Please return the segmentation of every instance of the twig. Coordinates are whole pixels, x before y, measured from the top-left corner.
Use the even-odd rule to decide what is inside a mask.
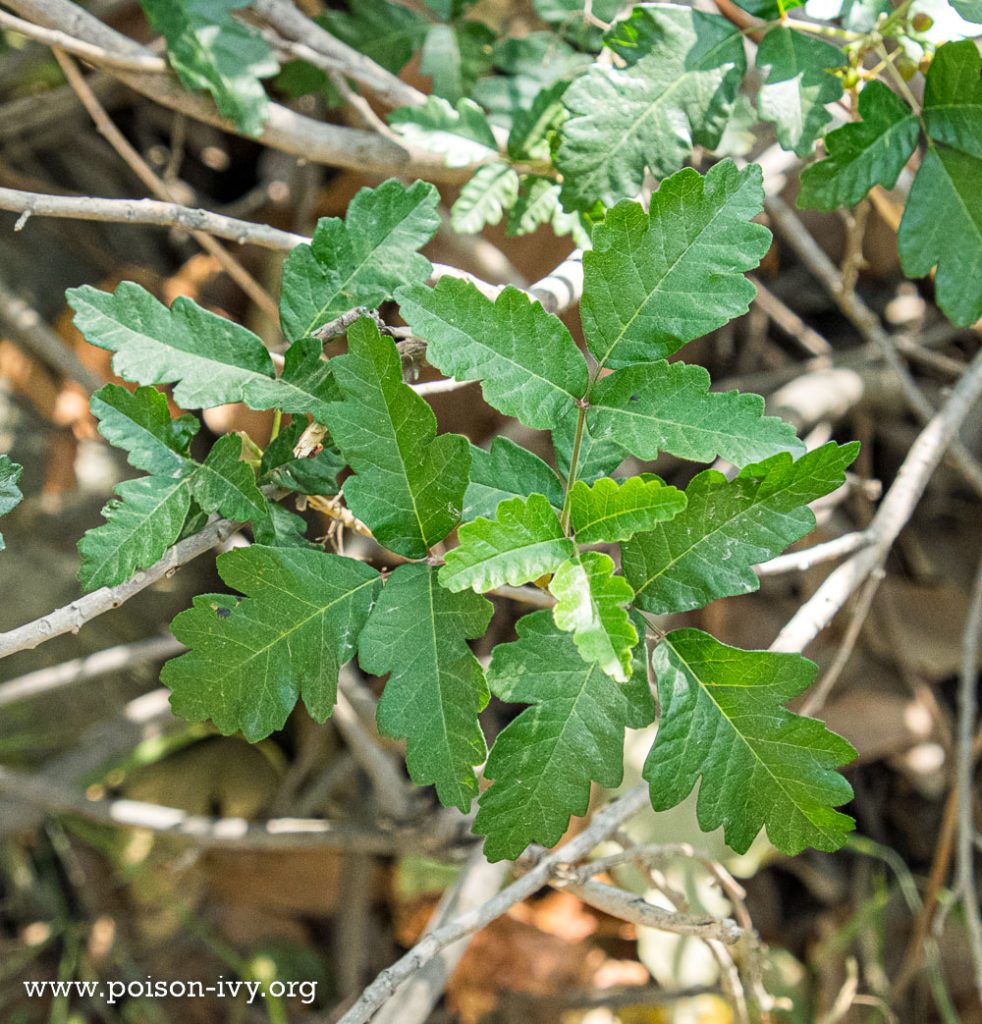
[[[42,617],[0,635],[0,658],[25,650],[33,649],[52,638],[69,632],[76,633],[88,621],[118,607],[154,583],[171,576],[183,565],[225,541],[238,525],[222,518],[211,523],[200,532],[171,547],[157,563],[115,587],[104,587]]]
[[[754,566],[754,571],[760,576],[780,575],[792,572],[803,572],[818,564],[839,558],[852,553],[872,543],[872,538],[864,531],[857,531],[805,549],[778,556],[766,562]]]
[[[173,203],[174,197],[170,188],[151,168],[115,125],[71,59],[56,46],[52,51],[69,82],[100,132],[144,184],[160,199]],[[193,228],[191,233],[196,242],[217,261],[248,297],[276,324],[279,315],[277,303],[252,275],[210,235]]]
[[[203,848],[240,849],[275,849],[330,848],[391,855],[411,849],[434,852],[442,845],[429,828],[395,829],[390,832],[319,819],[273,819],[260,824],[240,818],[209,818],[190,814],[182,809],[127,799],[90,800],[82,793],[66,787],[47,777],[42,778],[0,767],[0,795],[54,812],[72,814],[103,825],[140,828],[192,842]]]
[[[32,672],[0,684],[0,708],[20,701],[38,698],[71,685],[129,669],[147,662],[163,660],[184,651],[184,646],[171,636],[163,636],[109,648],[53,666]]]
[[[867,531],[872,542],[831,573],[815,593],[795,614],[778,636],[773,649],[780,651],[800,651],[827,625],[849,597],[883,561],[900,532],[909,520],[931,477],[969,412],[982,395],[982,349],[970,364],[961,380],[953,388],[946,403],[917,437]]]
[[[982,921],[980,917],[979,900],[974,871],[974,768],[973,745],[977,707],[978,664],[980,644],[982,637],[982,561],[980,561],[974,585],[962,642],[962,662],[960,675],[956,789],[958,794],[957,872],[960,894],[964,909],[977,990],[982,999]]]
[[[775,323],[787,334],[796,340],[806,352],[813,356],[818,357],[831,353],[833,349],[829,342],[808,325],[791,309],[769,290],[756,278],[750,278],[757,290],[756,303],[767,315]]]
[[[149,199],[109,199],[79,196],[62,196],[0,188],[0,209],[22,214],[15,230],[21,230],[28,217],[35,216],[182,228],[189,231],[197,230],[241,244],[251,244],[276,251],[287,252],[299,244],[309,242],[307,238],[263,224],[253,223],[172,202],[165,202]]]

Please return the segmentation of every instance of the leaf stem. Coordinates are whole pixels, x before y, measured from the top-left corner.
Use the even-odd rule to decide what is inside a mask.
[[[274,415],[270,437],[270,443],[278,437],[280,431],[283,412],[278,408],[274,410]]]
[[[570,514],[570,499],[571,491],[576,481],[578,460],[585,426],[585,420],[588,403],[585,399],[578,402],[578,417],[576,425],[565,494],[560,520],[563,531],[567,533]]]

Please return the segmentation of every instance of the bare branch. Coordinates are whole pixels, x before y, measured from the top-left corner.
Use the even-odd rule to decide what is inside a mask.
[[[753,567],[758,576],[769,576],[804,571],[818,564],[845,556],[871,544],[873,539],[864,531],[847,534],[821,544],[775,557],[766,562]]]

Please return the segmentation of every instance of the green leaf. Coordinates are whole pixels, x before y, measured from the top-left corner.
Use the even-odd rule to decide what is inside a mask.
[[[316,455],[308,458],[296,458],[293,452],[307,425],[306,420],[298,418],[282,429],[278,436],[270,442],[263,454],[259,475],[268,483],[305,495],[329,495],[338,493],[337,477],[345,465],[339,453],[330,447],[326,447]]]
[[[599,478],[612,475],[624,460],[627,454],[622,446],[607,438],[599,440],[591,434],[588,418],[583,427],[577,462],[576,478],[590,484]],[[569,479],[572,454],[579,411],[573,408],[552,432],[553,445],[559,470],[563,477]]]
[[[564,324],[519,290],[507,286],[493,302],[468,281],[448,276],[441,278],[434,289],[416,287],[399,290],[400,311],[416,335],[427,340],[427,360],[445,374],[459,380],[481,380],[485,400],[506,415],[514,416],[530,427],[549,430],[586,391],[588,380],[587,364]]]
[[[672,631],[655,649],[652,662],[657,680],[659,703],[659,731],[644,768],[655,810],[665,810],[683,801],[701,777],[697,806],[699,825],[706,832],[724,826],[726,843],[737,852],[746,852],[761,827],[766,827],[769,840],[786,855],[793,856],[810,846],[827,852],[840,848],[854,824],[853,819],[832,809],[852,799],[852,788],[834,769],[856,757],[852,746],[816,720],[790,713],[782,705],[809,687],[817,666],[799,655],[740,650],[723,644],[697,629]]]
[[[429,25],[428,21],[412,10],[380,0],[353,0],[349,11],[327,10],[318,19],[330,32],[394,74],[398,74],[409,61],[424,38]]]
[[[610,438],[641,459],[654,460],[662,450],[691,461],[711,462],[718,456],[740,467],[783,451],[802,453],[803,447],[790,424],[776,417],[763,417],[764,403],[760,396],[735,392],[709,392],[710,377],[703,367],[660,361],[624,368],[599,381],[593,390],[586,421],[596,439]]]
[[[588,551],[576,555],[557,569],[550,583],[550,591],[557,600],[553,613],[554,621],[559,628],[572,633],[575,645],[584,661],[597,664],[604,673],[621,682],[626,682],[631,676],[632,651],[638,641],[638,634],[625,609],[634,596],[632,588],[624,578],[616,575],[613,560],[606,554]]]
[[[345,459],[357,475],[345,482],[345,496],[352,513],[370,528],[380,543],[409,558],[425,558],[429,548],[448,534],[459,520],[467,483],[470,454],[467,439],[451,433],[436,437],[436,419],[428,403],[403,382],[400,359],[392,338],[383,338],[372,320],[362,318],[348,332],[349,352],[330,361],[345,399],[328,407],[327,424]]]
[[[982,0],[951,0],[951,4],[958,14],[967,21],[975,23],[982,23]]]
[[[740,32],[724,18],[673,5],[651,4],[636,7],[629,18],[614,25],[604,42],[629,63],[624,69],[599,63],[572,84],[563,98],[570,115],[560,129],[561,142],[555,162],[563,177],[562,201],[566,209],[590,209],[598,200],[608,207],[640,192],[646,168],[656,177],[663,177],[679,169],[697,143],[712,148],[719,142],[746,68]]]
[[[238,522],[252,522],[258,540],[262,542],[270,538],[272,530],[269,507],[265,498],[258,489],[253,469],[241,459],[243,441],[238,435],[228,434],[218,439],[203,464],[197,467],[190,479],[192,495],[205,512],[216,513]]]
[[[334,380],[330,362],[323,358],[323,345],[318,339],[307,337],[295,341],[285,353],[283,371],[272,387],[264,385],[250,388],[246,399],[253,408],[277,408],[284,412],[311,414],[316,422],[322,422],[329,403],[340,399],[340,392]]]
[[[739,170],[729,159],[713,166],[704,178],[692,169],[682,170],[661,183],[651,200],[648,214],[638,202],[621,202],[593,227],[593,250],[584,254],[583,328],[590,350],[601,365],[619,366],[665,358],[689,341],[706,334],[747,311],[757,292],[742,274],[755,268],[768,250],[771,235],[765,227],[751,222],[763,207],[762,172],[757,164]]]
[[[972,326],[982,315],[982,191],[977,185],[982,178],[982,160],[948,147],[931,145],[925,154],[908,197],[898,236],[898,248],[904,272],[911,277],[926,276],[936,264],[935,294],[938,304],[952,322],[960,326]]]
[[[494,695],[505,701],[531,704],[498,735],[483,774],[494,783],[482,795],[473,831],[487,836],[484,853],[489,860],[516,859],[531,842],[553,847],[567,830],[571,815],[586,814],[593,781],[607,788],[620,785],[623,775],[624,729],[645,727],[653,720],[654,708],[642,659],[636,657],[630,684],[618,685],[596,665],[583,662],[570,635],[556,627],[548,610],[523,617],[517,625],[519,641],[495,647],[487,679]]]
[[[280,311],[284,333],[292,340],[304,337],[347,310],[359,306],[374,307],[391,297],[398,286],[427,280],[433,267],[417,250],[432,238],[440,224],[436,209],[439,198],[434,185],[418,181],[408,187],[392,178],[373,189],[361,188],[349,204],[345,219],[321,218],[310,244],[297,246],[284,262]]]
[[[460,545],[448,553],[439,575],[440,584],[455,593],[470,587],[478,592],[488,591],[503,584],[518,585],[526,583],[553,572],[575,552],[573,542],[563,534],[558,515],[544,495],[532,494],[527,499],[515,498],[499,503],[495,519],[478,518],[461,526],[458,532]]]
[[[18,464],[13,462],[7,455],[0,455],[0,516],[5,515],[20,503],[23,497],[18,485],[23,468]],[[2,533],[0,536],[0,551],[4,550],[5,544]]]
[[[928,72],[925,88],[923,114],[928,135],[935,141],[969,156],[982,160],[982,59],[974,40],[946,43],[937,50]]]
[[[194,607],[179,614],[172,623],[172,634],[191,650],[165,664],[160,679],[172,690],[171,703],[175,713],[193,722],[211,719],[223,735],[241,731],[248,741],[256,742],[283,726],[299,697],[315,721],[325,721],[335,704],[339,669],[354,656],[357,641],[381,586],[377,571],[364,563],[314,550],[253,545],[218,555],[217,568],[224,582],[247,596],[236,604],[234,598],[206,596],[196,599]]]
[[[234,121],[240,130],[249,135],[259,135],[267,115],[268,101],[260,80],[277,74],[278,65],[269,45],[256,30],[233,16],[233,12],[249,6],[251,0],[140,0],[152,28],[165,37],[169,62],[187,89],[206,91],[214,98],[220,112]]]
[[[487,225],[495,225],[499,223],[506,209],[510,208],[517,199],[519,187],[519,176],[511,166],[502,161],[482,166],[463,187],[451,210],[451,223],[454,230],[462,234],[477,234]]]
[[[470,99],[460,99],[455,106],[438,96],[429,96],[423,106],[398,108],[389,114],[389,122],[395,132],[411,144],[444,156],[448,167],[466,166],[498,156],[498,147],[492,130],[482,109]]]
[[[608,478],[601,478],[590,486],[581,480],[575,483],[570,493],[570,520],[578,544],[625,541],[640,532],[651,530],[659,523],[673,518],[685,509],[687,500],[684,493],[656,478],[632,477],[620,483]]]
[[[359,640],[359,662],[364,670],[377,676],[391,673],[378,706],[378,726],[383,735],[407,739],[407,764],[413,781],[420,785],[435,785],[441,802],[465,812],[479,789],[473,767],[485,761],[486,745],[477,717],[490,699],[483,672],[466,641],[485,634],[493,609],[490,602],[474,593],[452,594],[438,584],[436,570],[426,565],[403,565],[391,574]]]
[[[184,475],[188,465],[188,448],[200,425],[196,417],[186,414],[172,420],[166,396],[152,387],[140,387],[134,393],[119,385],[107,384],[90,396],[90,409],[99,422],[98,431],[113,445],[127,452],[129,464],[148,473],[166,476]]]
[[[453,25],[434,25],[429,29],[422,50],[420,69],[423,74],[431,77],[433,93],[454,103],[469,95],[478,79],[490,70],[495,34],[484,24],[474,21],[463,21]]]
[[[463,521],[468,522],[478,517],[493,518],[501,501],[515,497],[526,497],[532,493],[543,494],[556,511],[562,508],[564,497],[561,481],[553,470],[536,455],[505,437],[497,436],[492,441],[490,452],[472,445],[470,479],[464,498]]]
[[[871,80],[859,94],[859,112],[863,121],[844,125],[825,136],[827,158],[809,166],[802,172],[801,187],[797,202],[800,207],[827,210],[842,206],[854,206],[877,184],[891,189],[915,149],[919,134],[919,123],[911,108],[882,83]]]
[[[758,105],[762,120],[775,123],[777,138],[782,147],[802,156],[809,154],[825,126],[833,119],[825,104],[836,102],[843,94],[842,81],[828,71],[846,64],[841,49],[805,33],[781,25],[769,31],[758,46],[757,67],[762,72],[767,68],[767,76],[759,92]]]
[[[551,25],[581,48],[595,50],[599,44],[600,32],[587,18],[587,4],[582,0],[533,0],[533,7],[536,13],[542,20]],[[589,12],[595,19],[607,23],[613,22],[624,6],[617,0],[595,0],[589,6]]]
[[[527,160],[549,160],[549,138],[560,125],[566,114],[562,99],[569,83],[561,80],[538,92],[530,106],[516,111],[508,140],[508,153],[511,159],[518,161]]]
[[[758,18],[770,21],[784,18],[785,13],[804,5],[805,0],[733,0],[739,7]]]
[[[752,566],[767,561],[815,528],[815,518],[807,504],[843,485],[846,470],[858,453],[858,443],[840,446],[831,441],[793,461],[786,452],[747,468],[732,481],[713,469],[696,475],[687,488],[688,505],[681,514],[624,544],[621,549],[623,573],[636,591],[635,606],[656,614],[680,612],[701,607],[716,599],[756,591],[760,584]]]
[[[561,208],[559,204],[560,185],[547,177],[531,175],[525,177],[521,182],[517,199],[509,213],[507,224],[508,235],[519,236],[534,232],[537,228],[553,219]]]
[[[85,533],[77,545],[82,560],[78,578],[87,592],[105,586],[115,586],[130,578],[135,572],[153,565],[180,536],[191,507],[191,495],[188,477],[151,476],[122,482],[115,489],[117,498],[109,501],[101,511],[106,523]]]

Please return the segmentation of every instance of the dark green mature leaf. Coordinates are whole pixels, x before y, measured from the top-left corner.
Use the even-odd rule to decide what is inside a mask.
[[[452,25],[434,25],[429,29],[423,46],[420,68],[423,74],[431,77],[433,93],[453,103],[470,95],[478,79],[490,70],[495,34],[484,24],[474,21],[463,21]]]
[[[498,735],[483,774],[494,782],[482,795],[473,830],[486,836],[485,853],[489,860],[516,859],[530,842],[553,846],[566,831],[571,815],[586,814],[593,782],[611,788],[622,783],[624,729],[645,727],[655,716],[642,656],[635,657],[630,684],[618,685],[596,665],[584,663],[570,635],[556,627],[548,610],[523,617],[517,625],[519,641],[495,647],[487,679],[494,694],[504,701],[531,704]]]
[[[399,290],[398,298],[402,314],[416,335],[427,340],[427,360],[446,374],[460,380],[481,380],[485,399],[498,410],[538,429],[552,429],[576,400],[585,394],[588,381],[587,365],[565,325],[522,292],[507,286],[493,303],[468,281],[448,276],[441,278],[433,289],[418,286]]]
[[[686,611],[704,606],[714,599],[756,591],[760,583],[752,567],[771,558],[815,528],[815,518],[808,504],[843,484],[845,471],[858,454],[858,442],[842,446],[830,442],[793,461],[787,452],[747,467],[732,481],[713,469],[698,474],[687,487],[688,507],[675,518],[633,538],[621,548],[623,573],[636,591],[635,605],[656,614]]]
[[[271,539],[272,529],[269,507],[265,498],[258,488],[252,467],[242,460],[242,440],[238,435],[228,434],[218,439],[203,464],[197,467],[190,478],[191,490],[194,498],[205,512],[216,513],[238,522],[252,522],[258,540],[262,543]]]
[[[483,230],[484,226],[498,224],[507,209],[511,207],[517,199],[519,188],[519,178],[517,172],[507,163],[498,162],[481,167],[463,187],[458,198],[451,207],[451,223],[454,230],[462,234],[475,234]]]
[[[609,438],[597,439],[591,433],[588,419],[583,428],[577,462],[576,478],[589,484],[600,478],[613,474],[624,460],[627,454],[624,448]],[[552,432],[552,439],[558,468],[563,477],[569,478],[579,410],[573,408]]]
[[[504,500],[515,497],[526,497],[533,493],[543,494],[557,511],[562,508],[564,497],[562,483],[554,471],[536,455],[505,437],[497,436],[493,440],[489,451],[472,445],[470,479],[464,498],[463,521],[468,522],[478,517],[493,518],[500,503]]]
[[[556,512],[544,495],[532,494],[527,499],[515,498],[502,502],[498,505],[495,519],[480,518],[462,525],[458,532],[460,545],[449,552],[439,575],[440,584],[454,592],[469,588],[482,593],[504,584],[517,585],[529,582],[554,571],[575,552],[573,542],[564,535]]]
[[[625,541],[640,532],[651,530],[659,523],[677,516],[686,506],[686,494],[656,478],[632,477],[621,483],[603,477],[590,486],[581,480],[575,483],[570,493],[570,521],[579,544]]]
[[[296,247],[284,263],[280,310],[283,332],[292,340],[302,338],[349,309],[359,306],[374,307],[391,297],[400,285],[425,281],[433,267],[417,250],[432,238],[440,223],[436,209],[439,197],[434,185],[418,181],[408,187],[393,178],[374,188],[361,188],[349,204],[345,219],[321,218],[310,244]]]
[[[610,438],[644,461],[655,459],[661,450],[697,462],[711,462],[718,456],[740,467],[783,451],[798,453],[804,450],[791,425],[775,417],[763,417],[764,403],[760,396],[733,391],[709,393],[710,376],[702,367],[661,361],[624,368],[599,381],[593,390],[586,420],[595,438]]]
[[[769,31],[758,46],[757,67],[768,71],[759,93],[758,106],[762,120],[775,122],[777,138],[783,148],[794,151],[798,156],[805,156],[812,151],[815,141],[832,118],[825,106],[843,96],[842,81],[828,71],[846,64],[842,51],[832,45],[805,33],[780,25]]]
[[[186,414],[172,420],[166,396],[152,387],[140,387],[134,393],[119,385],[107,384],[93,394],[90,400],[90,409],[99,422],[98,430],[112,445],[127,452],[129,464],[148,473],[166,476],[183,475],[187,469],[189,444],[201,426],[196,417]]]
[[[422,564],[399,566],[389,578],[359,640],[359,661],[364,670],[378,676],[391,673],[378,706],[378,726],[383,735],[407,739],[407,765],[414,782],[420,785],[435,785],[441,802],[466,812],[478,788],[473,766],[483,763],[487,747],[477,718],[490,698],[481,667],[465,640],[484,636],[493,610],[491,602],[473,593],[452,594],[438,584],[436,569]]]
[[[176,714],[193,722],[211,719],[224,735],[240,731],[253,743],[282,727],[299,697],[315,721],[325,721],[335,704],[339,669],[353,657],[359,638],[382,582],[376,570],[363,563],[312,549],[252,546],[220,554],[216,564],[224,582],[247,596],[239,602],[227,596],[204,595],[196,599],[194,607],[179,614],[172,623],[172,633],[191,650],[166,664],[160,678],[172,691],[171,704]]]
[[[424,38],[430,23],[413,10],[381,0],[352,0],[350,12],[328,9],[318,19],[330,32],[396,75],[409,61]]]
[[[570,86],[563,99],[571,117],[561,126],[556,165],[563,175],[563,204],[569,209],[590,209],[598,200],[608,206],[639,193],[646,168],[659,178],[678,170],[697,143],[712,148],[719,141],[745,70],[743,43],[739,31],[723,17],[669,4],[648,4],[635,8],[631,16],[613,27],[604,41],[630,65],[623,69],[598,63]]]
[[[772,20],[783,19],[786,12],[804,5],[805,0],[734,0],[740,8],[757,17],[766,20]]]
[[[278,64],[268,44],[256,30],[233,16],[233,12],[248,6],[252,0],[140,0],[152,28],[165,36],[169,61],[187,89],[206,91],[212,95],[221,113],[233,120],[244,134],[259,135],[267,113],[267,98],[260,80],[277,74]]]
[[[276,388],[272,359],[261,340],[248,329],[207,311],[182,296],[176,299],[169,310],[138,284],[123,281],[112,294],[87,286],[67,290],[67,300],[75,311],[74,323],[91,344],[114,353],[113,370],[125,379],[144,385],[174,383],[174,401],[186,408],[210,407],[249,399],[253,390],[264,396]]]
[[[484,113],[478,105],[469,99],[460,99],[455,106],[438,96],[429,96],[423,106],[398,108],[389,114],[389,122],[395,131],[410,143],[444,156],[448,167],[464,166],[498,156],[498,149],[495,137]]]
[[[530,105],[516,111],[508,140],[508,154],[514,160],[549,160],[549,139],[567,115],[561,100],[568,86],[568,81],[560,80],[539,91]]]
[[[451,531],[460,518],[471,459],[467,439],[453,433],[436,437],[436,419],[429,405],[403,382],[399,355],[391,338],[382,338],[374,322],[366,318],[356,323],[348,332],[349,352],[330,361],[345,400],[328,406],[326,422],[344,457],[357,475],[345,482],[345,495],[351,511],[371,529],[377,539],[392,550],[411,558],[424,558],[429,548]]]
[[[337,476],[346,465],[340,454],[329,446],[310,458],[297,458],[294,454],[294,449],[307,426],[306,419],[298,418],[282,429],[280,433],[265,449],[260,466],[260,475],[265,481],[298,493],[309,495],[327,495],[336,494],[338,490]]]
[[[584,661],[597,664],[604,673],[625,683],[631,675],[632,651],[638,640],[638,634],[625,609],[633,597],[633,590],[624,578],[616,575],[614,562],[607,554],[587,551],[576,555],[557,569],[550,583],[550,591],[557,600],[553,613],[554,621],[559,628],[572,633],[575,645]]]
[[[926,276],[936,264],[935,293],[939,305],[952,322],[961,326],[973,325],[982,315],[982,191],[977,186],[982,177],[982,160],[945,146],[931,145],[925,154],[908,198],[898,236],[898,246],[904,272],[912,277]]]
[[[747,311],[756,291],[743,275],[757,266],[769,247],[770,233],[765,227],[751,222],[763,207],[762,172],[757,164],[739,170],[729,159],[713,166],[704,178],[691,168],[683,170],[666,179],[652,197],[648,215],[639,203],[621,202],[593,227],[593,250],[584,254],[584,293],[581,307],[584,331],[590,350],[601,365],[618,366],[664,358],[694,338],[700,337]]]
[[[817,666],[800,655],[738,650],[696,629],[684,629],[671,632],[655,649],[652,661],[657,681],[659,700],[659,731],[644,768],[655,810],[665,810],[683,801],[701,777],[697,806],[699,824],[706,832],[724,826],[726,843],[738,852],[745,852],[761,828],[766,826],[770,841],[786,855],[796,855],[809,846],[829,852],[841,847],[854,824],[853,819],[832,809],[852,799],[852,788],[834,769],[856,757],[852,746],[818,721],[791,713],[782,706],[810,686]]]
[[[923,114],[928,135],[935,141],[972,157],[982,159],[982,58],[974,40],[946,43],[938,49],[931,63],[925,86]]]
[[[811,165],[803,171],[798,202],[799,207],[828,210],[857,204],[875,184],[891,189],[915,149],[919,134],[919,122],[911,108],[882,83],[873,81],[866,84],[859,96],[859,111],[863,121],[844,125],[824,137],[827,158]]]
[[[323,345],[318,339],[307,337],[295,341],[285,353],[283,372],[272,388],[249,388],[248,403],[255,408],[278,408],[285,412],[312,414],[316,422],[322,422],[329,402],[340,400],[340,391],[333,379],[330,361],[323,358]]]
[[[6,455],[0,455],[0,516],[5,515],[20,503],[23,496],[17,485],[23,469],[19,464],[15,463]],[[2,533],[0,536],[0,551],[4,550],[5,544]]]
[[[85,533],[77,545],[82,560],[78,578],[87,592],[103,586],[114,586],[128,579],[137,571],[156,563],[180,536],[191,507],[190,476],[150,476],[120,483],[115,490],[117,498],[110,500],[101,511],[106,523]]]

